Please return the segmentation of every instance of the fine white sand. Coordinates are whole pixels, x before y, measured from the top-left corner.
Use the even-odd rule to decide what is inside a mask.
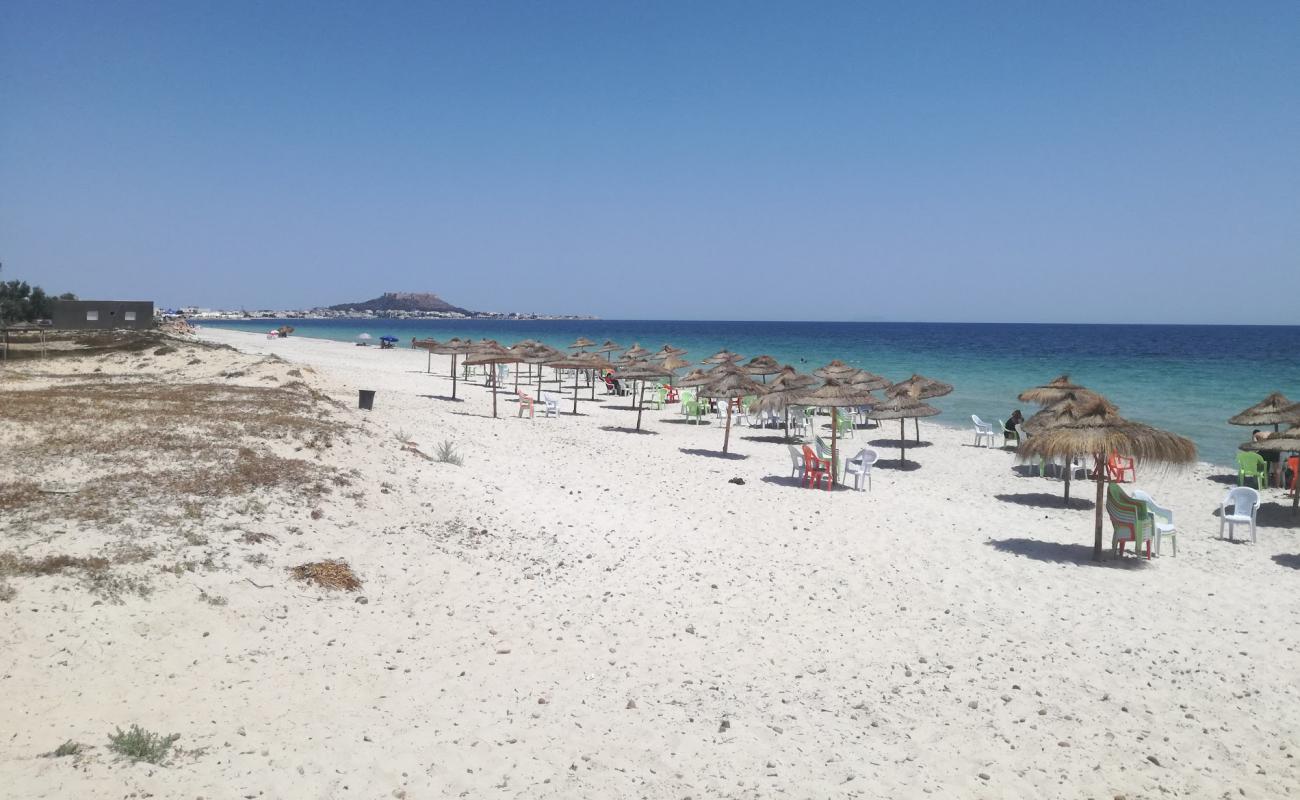
[[[779,430],[733,429],[734,459],[720,459],[721,426],[682,424],[675,408],[645,412],[645,434],[628,433],[636,414],[601,390],[572,417],[519,419],[507,392],[492,420],[490,391],[463,383],[450,403],[449,359],[416,351],[208,330],[202,336],[316,368],[315,381],[365,433],[331,457],[362,472],[363,498],[330,498],[315,521],[296,508],[262,524],[279,538],[267,564],[196,574],[119,605],[97,603],[59,578],[15,579],[19,597],[0,606],[0,795],[7,797],[509,797],[513,798],[1284,797],[1300,791],[1294,755],[1300,730],[1300,540],[1277,490],[1268,491],[1257,544],[1216,539],[1224,477],[1208,466],[1162,476],[1139,469],[1137,484],[1174,509],[1181,532],[1177,557],[1091,564],[1093,485],[1078,483],[1074,508],[1061,507],[1061,482],[1017,474],[1012,453],[972,447],[972,434],[923,422],[915,469],[878,468],[871,492],[797,489]],[[202,751],[160,767],[116,761],[103,747],[106,732],[131,723],[181,735],[180,747]],[[346,558],[363,580],[366,602],[291,582],[283,568],[317,558]],[[430,454],[447,439],[465,456],[463,466],[429,462],[402,448],[403,438]],[[39,757],[70,737],[99,747],[80,760]],[[858,432],[845,449],[897,438],[898,423]],[[211,537],[241,551],[222,520],[210,520]],[[378,390],[373,412],[355,410],[358,388]],[[195,602],[197,589],[229,598],[225,607]]]

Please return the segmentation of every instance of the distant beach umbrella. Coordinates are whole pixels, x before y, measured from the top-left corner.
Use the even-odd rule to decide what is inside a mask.
[[[666,358],[652,362],[658,364],[667,371],[670,378],[675,383],[676,371],[691,366],[690,362],[675,355],[671,355]]]
[[[734,364],[744,359],[743,356],[734,353],[728,350],[724,349],[701,361],[702,364]]]
[[[785,418],[786,439],[790,439],[789,408],[795,397],[806,392],[819,381],[809,375],[798,373],[792,366],[785,366],[766,386],[767,391],[757,399],[759,413],[780,411]]]
[[[554,360],[566,358],[566,354],[557,349],[542,343],[538,343],[527,350],[524,362],[537,367],[537,391],[539,398],[542,391],[543,366]]]
[[[910,392],[913,388],[917,389],[917,396],[921,399],[929,399],[949,395],[953,390],[953,386],[949,384],[914,373],[910,378],[885,388],[885,395],[889,397]],[[919,419],[915,419],[916,437],[919,442]]]
[[[841,383],[846,383],[852,380],[853,376],[861,371],[846,364],[842,360],[836,359],[824,366],[813,370],[811,374],[815,377],[825,379],[833,379]]]
[[[1070,379],[1068,374],[1063,374],[1050,382],[1024,391],[1017,396],[1020,401],[1045,406],[1058,401],[1070,394],[1078,395],[1082,392],[1096,393],[1081,385],[1073,383]]]
[[[708,383],[712,380],[712,376],[703,370],[697,368],[682,378],[677,380],[675,385],[684,388],[698,387]]]
[[[363,333],[359,334],[357,338],[363,342],[368,341],[372,339],[371,335],[363,332]]]
[[[636,398],[637,421],[636,430],[641,430],[641,426],[643,406],[642,391],[637,391],[635,385],[638,381],[643,382],[648,379],[662,378],[671,375],[671,371],[664,366],[654,362],[646,361],[639,361],[620,367],[616,372],[620,379],[633,381],[633,391]]]
[[[520,354],[511,352],[494,341],[476,344],[469,352],[462,364],[467,365],[486,365],[493,366],[510,363],[518,363],[521,359]],[[493,395],[493,417],[497,418],[497,400],[499,380],[495,370],[489,370]]]
[[[749,395],[761,395],[764,391],[764,387],[754,381],[743,369],[731,364],[723,366],[724,371],[713,376],[711,381],[700,388],[698,395],[723,400],[726,404],[726,423],[722,453],[728,453],[732,411],[732,400]]]
[[[569,349],[581,351],[586,348],[595,346],[595,342],[585,337],[580,337],[569,346]]]
[[[573,414],[577,415],[578,394],[579,390],[578,377],[581,372],[595,368],[603,368],[606,363],[595,354],[587,354],[579,353],[546,362],[546,365],[558,370],[567,369],[574,371],[574,383]]]
[[[453,389],[452,400],[457,399],[457,385],[458,373],[456,360],[458,355],[463,355],[467,353],[475,346],[470,340],[454,337],[449,340],[440,344],[432,351],[442,354],[451,355],[451,375],[453,382]]]
[[[905,419],[910,418],[917,419],[936,415],[942,413],[937,409],[924,403],[914,390],[886,398],[884,403],[873,406],[866,416],[871,419],[879,421],[898,419],[900,423],[900,462],[905,460]]]
[[[879,401],[869,391],[859,388],[833,377],[827,377],[821,385],[796,394],[792,401],[798,404],[815,407],[828,407],[833,409],[871,405]],[[837,443],[838,426],[836,412],[832,411],[832,438],[831,481],[832,485],[838,481],[838,477],[835,473],[838,458]]]
[[[751,359],[744,367],[745,370],[748,374],[761,377],[766,384],[766,377],[780,372],[782,368],[775,358],[769,355],[759,355]]]
[[[1230,418],[1229,424],[1254,427],[1270,425],[1277,431],[1280,424],[1300,424],[1300,403],[1293,403],[1279,392],[1273,392],[1261,401]]]
[[[632,360],[640,360],[650,355],[650,351],[640,347],[639,343],[634,343],[634,345],[625,352],[623,357]]]
[[[622,346],[615,343],[611,340],[607,340],[599,347],[594,351],[598,353],[605,353],[608,360],[612,360],[612,353],[623,349]]]
[[[427,355],[426,373],[431,373],[431,357],[441,345],[437,340],[430,338],[420,340],[413,337],[411,341],[411,347],[415,349],[426,349]]]
[[[1291,452],[1300,452],[1300,421],[1287,430],[1270,434],[1267,438],[1261,441],[1251,441],[1240,446],[1241,450],[1256,452],[1271,452],[1281,454]],[[1293,515],[1300,509],[1300,490],[1293,494]],[[1300,404],[1291,407],[1300,413]]]
[[[688,351],[678,348],[666,343],[661,348],[650,355],[650,359],[663,359],[672,356],[682,357],[686,355]]]
[[[1128,457],[1143,464],[1162,465],[1183,465],[1195,462],[1196,448],[1193,442],[1181,436],[1122,418],[1104,398],[1095,396],[1083,400],[1076,419],[1058,424],[1024,441],[1017,450],[1021,458],[1069,459],[1080,453],[1092,453],[1095,463],[1094,473],[1096,482],[1094,561],[1102,558],[1103,513],[1105,486],[1108,478],[1107,459],[1112,454]]]

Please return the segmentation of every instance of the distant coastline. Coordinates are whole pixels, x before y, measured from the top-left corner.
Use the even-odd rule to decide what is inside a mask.
[[[185,307],[175,312],[193,320],[223,320],[232,321],[300,319],[305,320],[451,320],[542,321],[546,320],[569,321],[588,321],[602,319],[592,315],[560,314],[544,314],[532,312],[503,312],[481,311],[459,312],[380,310],[335,310],[327,308],[317,308],[302,310],[226,310]]]

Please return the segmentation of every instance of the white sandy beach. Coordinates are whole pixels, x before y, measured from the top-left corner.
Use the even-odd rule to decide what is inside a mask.
[[[0,604],[0,797],[554,798],[1285,797],[1300,793],[1300,590],[1300,533],[1278,490],[1268,490],[1256,544],[1217,539],[1224,471],[1205,466],[1160,476],[1139,468],[1137,483],[1177,513],[1178,556],[1091,564],[1093,484],[1076,484],[1074,508],[1060,506],[1061,482],[1018,475],[1011,452],[973,447],[970,433],[923,422],[915,470],[877,469],[870,492],[798,489],[778,430],[733,429],[734,459],[720,459],[720,426],[683,424],[675,406],[645,413],[646,434],[627,433],[636,413],[601,390],[572,417],[520,419],[508,392],[492,420],[490,391],[463,383],[453,404],[447,357],[435,356],[430,376],[424,352],[204,329],[201,337],[239,348],[153,357],[111,356],[71,367],[55,359],[0,382],[3,391],[40,391],[69,369],[211,378],[238,369],[237,382],[274,383],[292,368],[312,367],[303,379],[343,405],[331,414],[360,427],[319,458],[361,475],[345,493],[199,520],[214,567],[175,575],[141,564],[156,583],[152,595],[101,603],[65,575],[11,578],[16,597]],[[0,549],[35,557],[54,552],[88,553],[121,539],[120,525],[33,524],[5,511]],[[104,747],[109,731],[132,724],[179,736],[185,753],[163,767],[119,761]],[[329,557],[347,559],[365,584],[359,593],[327,592],[289,579],[286,567]],[[430,462],[403,448],[406,439],[428,454],[448,439],[464,454],[463,466]],[[859,431],[846,450],[897,437],[897,423]],[[41,757],[69,738],[95,747],[77,758]],[[13,425],[4,426],[0,448],[32,446]],[[378,390],[373,412],[356,410],[357,389]],[[3,481],[19,479],[23,464],[5,458]],[[278,539],[250,546],[239,537],[252,530]],[[78,477],[75,453],[60,480]],[[142,539],[166,534],[140,525]]]

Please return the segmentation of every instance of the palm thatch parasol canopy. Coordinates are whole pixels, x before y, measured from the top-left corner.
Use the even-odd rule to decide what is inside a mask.
[[[819,387],[806,389],[801,392],[792,392],[793,397],[789,402],[810,406],[822,406],[834,408],[874,405],[878,400],[867,390],[833,377],[827,377]],[[837,448],[838,426],[833,415],[832,420],[832,473],[837,463]],[[833,474],[832,483],[838,480],[838,476]]]
[[[634,343],[635,344],[624,353],[624,358],[635,360],[642,359],[651,354],[649,353],[651,352],[643,348],[638,344]]]
[[[917,391],[916,396],[921,399],[929,399],[949,395],[953,390],[953,386],[949,384],[914,373],[910,378],[890,386],[885,391],[886,396],[890,397],[911,392],[914,387]]]
[[[703,386],[713,380],[713,376],[701,369],[697,368],[676,382],[677,386],[686,388]]]
[[[1045,406],[1064,398],[1067,394],[1088,391],[1085,387],[1071,382],[1068,374],[1064,374],[1046,384],[1026,390],[1018,396],[1019,401]]]
[[[905,461],[905,419],[910,418],[916,419],[940,414],[940,410],[922,402],[917,386],[910,390],[887,398],[885,402],[874,406],[867,414],[868,418],[880,421],[896,419],[900,420],[900,461]]]
[[[1194,462],[1196,457],[1196,445],[1184,437],[1143,424],[1124,419],[1105,398],[1094,396],[1082,400],[1076,411],[1077,418],[1057,424],[1022,442],[1017,452],[1021,458],[1068,459],[1080,453],[1092,453],[1096,462],[1094,472],[1097,483],[1094,554],[1094,560],[1100,560],[1102,553],[1102,526],[1105,485],[1107,478],[1106,461],[1110,454],[1126,456],[1144,464],[1182,465]]]
[[[780,372],[782,368],[775,358],[769,355],[760,355],[751,359],[744,367],[745,371],[750,375],[765,376],[776,374]]]
[[[426,373],[431,373],[431,360],[432,356],[441,346],[439,342],[432,338],[427,338],[422,340],[412,337],[411,346],[414,349],[425,349],[427,353]]]
[[[675,347],[666,343],[661,348],[649,356],[653,359],[662,359],[671,356],[676,356],[681,357],[687,354],[687,350]]]
[[[457,387],[458,373],[456,361],[457,357],[468,352],[473,348],[474,344],[471,340],[455,337],[439,344],[431,339],[425,341],[434,343],[429,347],[431,353],[451,355],[451,375],[453,382],[452,400],[457,399]]]
[[[1019,427],[1031,434],[1036,434],[1056,425],[1077,420],[1097,402],[1103,403],[1109,413],[1118,413],[1118,408],[1106,398],[1091,391],[1085,389],[1075,392],[1068,392],[1059,399],[1045,406],[1022,423]]]
[[[1243,444],[1240,449],[1257,452],[1274,452],[1279,453],[1300,452],[1300,421],[1287,430],[1271,434],[1261,441],[1254,441]],[[1293,492],[1293,515],[1300,507],[1300,491]]]
[[[734,353],[726,349],[724,349],[703,360],[701,364],[723,364],[727,363],[734,364],[744,359],[743,356]]]
[[[1288,423],[1295,424],[1300,423],[1300,403],[1293,403],[1279,392],[1273,392],[1260,402],[1242,411],[1228,420],[1229,424],[1245,426],[1279,425]]]
[[[565,369],[574,370],[573,403],[573,414],[577,415],[578,391],[579,393],[578,380],[579,374],[583,371],[597,369],[603,369],[608,366],[607,362],[594,353],[576,353],[569,356],[563,356],[544,362],[544,365],[557,370]]]
[[[567,347],[570,349],[581,350],[595,345],[595,342],[585,337],[580,337]]]
[[[799,373],[791,366],[785,366],[776,377],[766,384],[766,392],[759,397],[756,405],[759,412],[773,412],[780,411],[785,417],[785,429],[788,440],[790,428],[788,414],[790,405],[794,402],[794,398],[809,391],[818,381],[810,375]]]
[[[853,375],[860,371],[856,368],[848,365],[839,359],[835,359],[824,366],[813,370],[812,375],[819,378],[826,379],[832,379],[842,382],[847,383]]]
[[[671,371],[664,365],[649,361],[638,361],[618,367],[617,373],[620,378],[633,381],[662,378],[670,375]],[[642,392],[634,391],[637,401],[637,419],[636,430],[640,431],[641,427],[643,405]]]
[[[470,349],[463,362],[467,365],[491,365],[509,363],[517,363],[522,360],[523,351],[513,352],[503,347],[494,341],[484,341]],[[493,394],[493,418],[497,417],[497,399],[499,384],[496,374],[492,373],[491,378]]]
[[[598,348],[596,348],[595,352],[600,353],[610,353],[624,349],[623,347],[608,339]]]
[[[889,379],[866,370],[856,369],[852,373],[848,373],[846,380],[854,386],[858,388],[874,391],[890,387],[892,383]]]
[[[754,381],[744,369],[732,364],[723,364],[719,370],[710,371],[711,380],[698,391],[701,396],[727,400],[726,423],[726,431],[724,438],[723,454],[728,453],[730,427],[732,411],[730,399],[750,395],[762,395],[764,387]]]

